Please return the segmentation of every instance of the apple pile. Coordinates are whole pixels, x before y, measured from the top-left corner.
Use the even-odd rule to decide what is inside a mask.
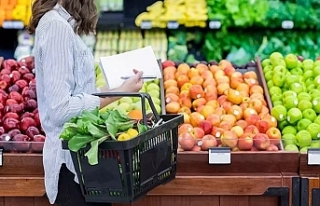
[[[270,94],[273,106],[271,113],[279,122],[279,127],[282,133],[282,137],[285,150],[292,151],[299,151],[304,152],[309,148],[320,148],[320,60],[315,61],[291,54],[286,55],[285,58],[281,53],[275,52],[269,56],[269,58],[262,61],[263,72],[266,80],[269,93]]]
[[[4,149],[4,151],[17,152],[41,152],[43,147],[43,143],[45,139],[44,133],[41,126],[37,107],[35,75],[33,74],[34,65],[32,56],[19,61],[16,61],[11,59],[5,60],[1,63],[0,76],[0,148]],[[30,143],[32,142],[38,142],[36,143]]]
[[[277,127],[277,122],[275,118],[270,115],[264,96],[264,89],[259,85],[257,75],[254,71],[239,72],[226,60],[222,60],[218,63],[212,63],[208,65],[203,63],[196,64],[191,66],[185,63],[177,64],[171,61],[167,61],[163,62],[163,77],[164,81],[166,112],[170,114],[182,113],[184,116],[184,124],[179,127],[179,151],[206,151],[211,147],[218,147],[222,146],[232,148],[232,151],[278,151],[280,147],[281,134]]]

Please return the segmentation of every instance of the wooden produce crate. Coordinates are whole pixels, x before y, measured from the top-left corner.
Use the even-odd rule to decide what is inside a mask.
[[[166,185],[160,186],[152,191],[144,198],[129,205],[134,206],[148,206],[152,205],[163,206],[171,205],[208,206],[229,206],[234,205],[253,206],[275,206],[279,205],[286,206],[300,206],[300,179],[298,175],[299,153],[294,152],[274,151],[268,152],[264,151],[234,152],[230,152],[231,160],[230,164],[209,164],[209,155],[210,151],[191,152],[179,152],[177,162],[177,174],[176,179]],[[259,72],[254,66],[249,68],[237,70],[244,72],[248,70]],[[266,91],[266,86],[258,74],[260,84]],[[267,92],[265,98],[267,102],[271,100]],[[114,204],[114,206],[129,206],[124,204]],[[280,144],[279,149],[284,149]]]
[[[308,155],[312,155],[312,151],[311,154],[307,153],[302,153],[300,154],[299,163],[299,169],[298,174],[300,175],[301,179],[301,195],[300,199],[301,203],[302,206],[319,206],[320,204],[320,165],[311,165],[308,161]],[[267,88],[266,83],[265,76],[264,78],[261,62],[259,58],[256,59],[256,60],[260,77],[262,79],[262,83],[266,86],[264,87]],[[272,108],[272,103],[270,98],[267,99],[267,103],[269,106],[269,108]],[[315,148],[314,152],[318,154],[320,154],[320,150]],[[265,92],[269,97],[269,92],[266,88]]]
[[[0,166],[0,206],[8,206],[13,205],[20,206],[48,206],[50,205],[48,200],[45,196],[44,177],[44,173],[42,159],[42,154],[19,154],[3,153],[3,163],[1,168]]]

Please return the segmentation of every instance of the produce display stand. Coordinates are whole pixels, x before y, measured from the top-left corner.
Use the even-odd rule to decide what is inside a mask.
[[[211,206],[227,206],[239,204],[245,206],[253,205],[266,206],[278,206],[276,205],[287,206],[292,205],[297,206],[300,204],[299,199],[299,178],[297,173],[299,162],[299,154],[287,152],[236,152],[231,154],[231,164],[227,165],[208,165],[208,152],[188,152],[178,154],[177,174],[176,179],[166,185],[160,186],[148,194],[148,196],[136,202],[131,204],[132,206],[169,205],[188,205],[192,206],[196,205]],[[113,206],[126,206],[123,204],[116,204]]]
[[[19,206],[48,206],[50,205],[48,200],[45,196],[44,177],[44,173],[42,159],[42,154],[26,154],[4,153],[3,158],[2,167],[0,167],[0,206],[8,206],[12,205]]]
[[[312,206],[316,206],[320,205],[320,165],[309,165],[308,158],[309,153],[305,153],[300,155],[299,168],[299,172],[301,179],[301,204],[304,205]]]

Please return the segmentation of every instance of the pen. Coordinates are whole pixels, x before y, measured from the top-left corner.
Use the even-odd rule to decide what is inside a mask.
[[[155,79],[158,77],[154,76],[142,76],[141,79]],[[130,78],[131,77],[133,76],[123,76],[125,77],[121,77],[121,79],[125,80]]]

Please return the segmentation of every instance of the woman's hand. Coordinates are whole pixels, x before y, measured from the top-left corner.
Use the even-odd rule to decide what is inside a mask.
[[[126,80],[120,87],[123,92],[136,92],[140,91],[143,85],[143,79],[142,81],[143,72],[134,69],[133,71],[135,75]]]

